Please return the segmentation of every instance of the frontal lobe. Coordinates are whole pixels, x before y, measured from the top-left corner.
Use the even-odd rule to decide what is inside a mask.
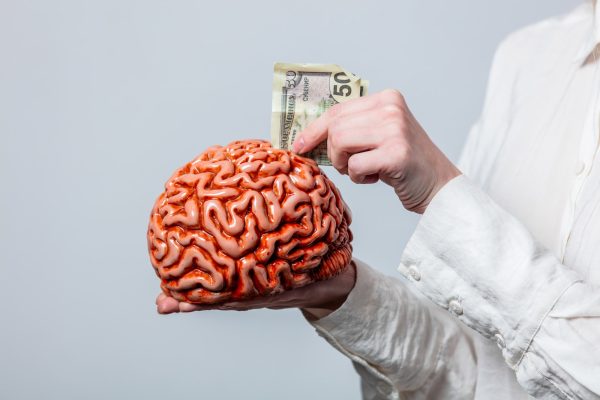
[[[161,287],[164,293],[178,300],[193,303],[212,304],[272,294],[299,287],[335,276],[347,266],[351,258],[350,213],[333,183],[327,178],[314,161],[283,150],[272,148],[267,141],[247,140],[210,148],[175,172],[165,185],[165,191],[157,198],[151,213],[147,237],[151,262],[161,281]]]

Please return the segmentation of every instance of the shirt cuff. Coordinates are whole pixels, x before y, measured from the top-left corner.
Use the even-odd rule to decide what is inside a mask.
[[[317,333],[354,363],[356,369],[371,376],[374,390],[381,396],[392,399],[399,399],[399,394],[390,378],[367,360],[368,356],[361,353],[368,349],[373,349],[379,347],[372,343],[374,331],[382,328],[374,326],[380,323],[366,317],[374,315],[375,308],[386,303],[381,301],[381,297],[385,297],[385,290],[381,290],[382,281],[381,276],[367,265],[359,260],[353,259],[356,266],[356,278],[354,287],[348,295],[344,303],[336,310],[324,317],[316,320],[303,310],[301,310],[308,322],[316,329]]]
[[[403,254],[399,272],[413,282],[416,288],[435,303],[451,312],[460,320],[486,337],[495,339],[509,365],[516,369],[544,319],[564,292],[579,279],[574,272],[561,266],[553,255],[536,242],[522,224],[498,206],[493,200],[466,177],[462,175],[447,183],[436,195],[423,215]]]
[[[361,367],[356,369],[364,377],[365,370],[369,375],[368,380],[384,398],[397,398],[400,391],[413,391],[422,389],[435,373],[445,366],[445,362],[440,360],[441,355],[445,350],[445,343],[451,343],[454,347],[458,337],[456,324],[449,325],[433,317],[421,298],[407,288],[404,283],[373,270],[366,264],[355,259],[356,267],[356,284],[341,307],[327,316],[315,321],[308,320],[316,329],[319,335],[326,339],[329,343]]]
[[[368,315],[375,303],[374,301],[370,301],[376,294],[377,280],[377,273],[364,263],[354,258],[356,266],[356,276],[355,285],[348,295],[345,301],[339,308],[320,319],[313,319],[303,311],[304,315],[314,327],[318,327],[328,331],[334,335],[345,335],[347,331],[347,327],[343,324],[359,315]]]

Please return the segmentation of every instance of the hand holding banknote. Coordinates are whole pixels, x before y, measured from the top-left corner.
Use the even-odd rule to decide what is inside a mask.
[[[341,173],[346,174],[356,183],[373,183],[380,180],[393,187],[406,209],[419,213],[423,213],[434,196],[448,181],[461,174],[453,164],[435,145],[410,111],[403,96],[397,90],[386,90],[369,96],[356,98],[332,106],[306,128],[296,135],[293,147],[294,152],[303,154],[311,151],[323,141],[327,140],[327,153],[332,165]]]
[[[297,134],[334,105],[367,95],[368,85],[367,81],[335,64],[309,64],[275,63],[274,68],[272,95],[271,141],[274,148],[290,150]],[[327,144],[325,140],[304,155],[322,165],[331,165],[330,161],[327,156]]]

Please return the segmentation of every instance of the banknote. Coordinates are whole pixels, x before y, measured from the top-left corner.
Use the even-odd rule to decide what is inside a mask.
[[[290,149],[298,133],[321,115],[329,108],[335,104],[366,95],[369,82],[334,64],[306,64],[276,63],[274,67],[274,74],[272,92],[271,140],[273,147],[283,149]],[[319,165],[332,165],[327,155],[327,144],[325,140],[311,151],[303,155],[314,159]]]

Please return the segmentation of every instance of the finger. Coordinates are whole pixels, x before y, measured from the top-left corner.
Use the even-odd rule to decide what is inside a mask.
[[[300,300],[304,299],[303,293],[308,293],[303,290],[306,290],[307,286],[299,288],[292,290],[287,290],[262,297],[258,297],[238,302],[229,302],[230,309],[243,310],[249,310],[262,308],[277,309],[289,308],[296,307],[300,304]]]
[[[157,297],[155,301],[156,306],[157,305],[164,300],[167,296],[162,292],[157,296]]]
[[[262,297],[257,297],[246,300],[229,302],[224,304],[225,308],[229,310],[245,311],[254,309],[267,308],[281,300],[287,292],[282,293],[274,294]]]
[[[375,131],[376,128],[367,127],[365,128],[350,128],[341,130],[336,127],[332,132],[330,139],[332,152],[339,151],[343,151],[351,154],[374,149],[379,147],[384,139],[383,135]]]
[[[389,114],[387,105],[382,107],[377,107],[370,109],[347,114],[340,116],[332,121],[329,127],[329,137],[333,131],[342,131],[351,129],[370,128],[381,124],[387,115]]]
[[[176,312],[179,312],[179,302],[171,297],[165,296],[157,305],[157,311],[161,314],[168,314]]]
[[[330,147],[330,159],[334,167],[340,171],[348,172],[348,160],[353,154],[376,149],[381,143],[382,139],[381,135],[376,134],[369,128],[343,129],[339,130],[337,126],[331,131],[328,143]]]
[[[326,291],[330,284],[330,282],[324,281],[317,281],[305,286],[282,292],[282,293],[275,295],[273,300],[268,306],[269,309],[277,310],[293,308],[301,308],[314,301],[314,297],[319,295],[319,287],[324,286]]]
[[[189,312],[204,310],[209,309],[205,306],[197,305],[198,304],[193,304],[185,302],[180,302],[178,306],[180,312],[188,313]]]
[[[305,153],[313,149],[327,138],[330,124],[336,119],[354,112],[364,111],[374,107],[376,102],[368,97],[363,98],[354,99],[344,103],[339,103],[330,108],[322,115],[296,136],[296,140],[293,144],[293,151],[300,154]]]
[[[327,140],[327,155],[328,159],[332,162],[332,166],[337,169],[337,171],[343,175],[347,175],[347,169],[343,161],[339,159],[343,156],[340,154],[336,154],[335,156],[333,155],[332,142],[331,140]]]
[[[353,182],[363,184],[368,184],[376,182],[379,178],[386,159],[381,149],[376,149],[374,150],[353,154],[348,161],[348,174]]]
[[[320,117],[312,123],[303,131],[298,134],[293,145],[293,151],[300,154],[310,151],[327,138],[330,123],[337,118],[373,109],[382,106],[388,105],[400,107],[405,104],[403,96],[396,90],[388,89],[381,92],[347,101],[343,103],[339,103],[330,108]]]
[[[248,301],[243,301],[237,302],[236,300],[232,302],[228,302],[221,305],[219,309],[223,310],[234,311],[246,311],[259,308],[264,308],[264,304],[251,303]]]

